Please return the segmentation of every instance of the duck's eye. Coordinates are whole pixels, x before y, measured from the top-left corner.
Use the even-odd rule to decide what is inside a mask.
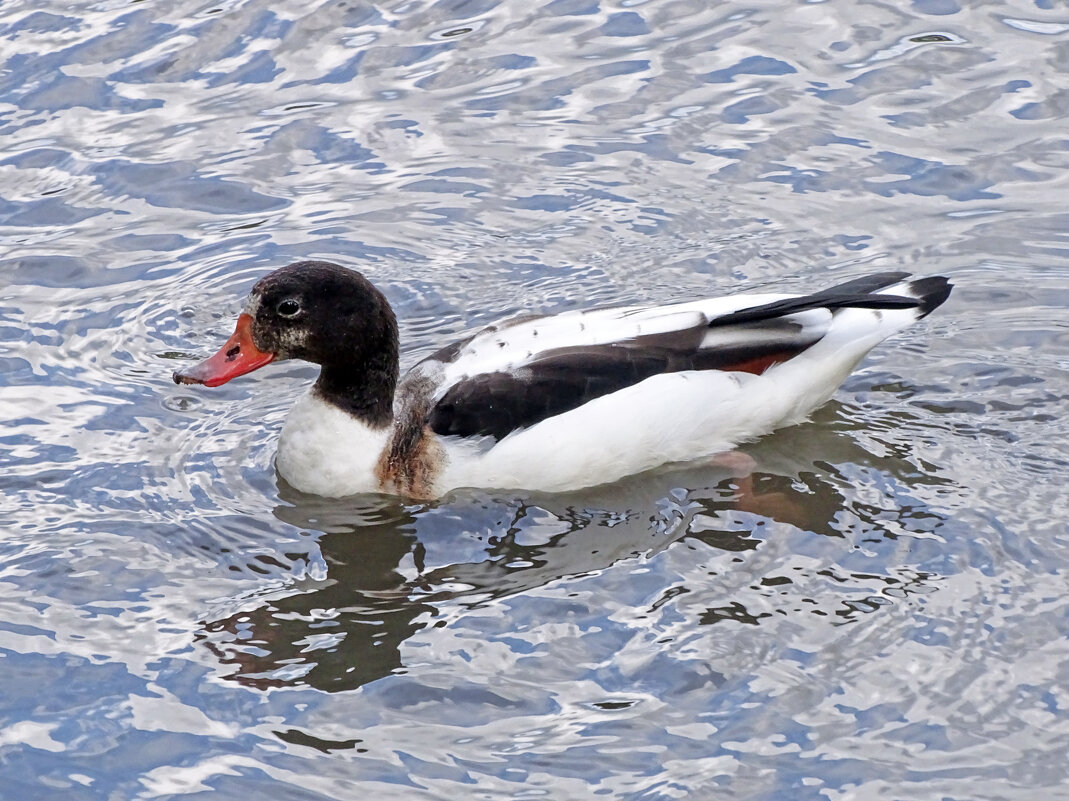
[[[276,308],[278,314],[284,317],[294,317],[300,312],[301,308],[300,304],[296,299],[289,298],[281,301]]]

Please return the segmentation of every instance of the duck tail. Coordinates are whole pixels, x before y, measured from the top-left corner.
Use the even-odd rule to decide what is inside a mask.
[[[953,286],[945,276],[931,276],[903,282],[888,288],[883,291],[892,294],[903,294],[918,300],[917,313],[917,319],[925,317],[945,302],[951,293]]]

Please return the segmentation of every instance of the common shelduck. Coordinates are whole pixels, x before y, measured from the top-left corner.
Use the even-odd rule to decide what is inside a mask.
[[[485,328],[422,359],[399,381],[398,327],[388,300],[362,274],[325,261],[301,261],[271,272],[254,285],[231,337],[214,356],[174,374],[175,382],[216,386],[275,361],[293,358],[320,364],[319,379],[291,410],[282,428],[276,463],[280,475],[298,490],[328,497],[375,491],[428,500],[461,486],[561,491],[605,483],[661,465],[705,459],[784,426],[798,423],[825,402],[869,349],[944,303],[952,287],[944,276],[909,280],[908,273],[885,272],[857,279],[808,295],[742,294],[662,306],[635,306],[569,311],[552,316],[526,316]]]

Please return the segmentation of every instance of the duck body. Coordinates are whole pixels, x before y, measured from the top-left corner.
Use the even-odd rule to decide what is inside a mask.
[[[177,382],[216,385],[279,358],[304,358],[323,365],[319,380],[295,405],[283,425],[276,462],[280,475],[301,492],[336,497],[365,492],[386,492],[416,498],[433,498],[459,487],[518,488],[556,492],[604,483],[665,464],[705,459],[784,426],[801,422],[829,398],[869,349],[943,303],[951,289],[945,277],[910,279],[903,273],[879,273],[809,295],[747,294],[655,307],[639,306],[576,311],[545,317],[528,317],[491,326],[420,361],[398,383],[396,322],[385,298],[360,274],[326,262],[301,262],[271,273],[255,285],[233,336],[216,355],[174,376]]]

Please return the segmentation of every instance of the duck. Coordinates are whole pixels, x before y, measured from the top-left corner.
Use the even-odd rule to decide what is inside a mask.
[[[298,358],[321,366],[318,378],[287,414],[279,438],[275,464],[279,475],[300,492],[329,497],[381,492],[415,500],[433,500],[462,487],[563,492],[611,482],[663,466],[708,460],[780,428],[802,422],[827,401],[871,348],[929,314],[948,299],[952,286],[945,276],[913,278],[905,272],[878,272],[808,294],[744,293],[675,303],[572,310],[549,316],[528,315],[490,325],[427,356],[400,377],[398,323],[387,298],[362,273],[328,261],[307,260],[276,269],[254,283],[230,337],[214,355],[173,373],[174,382],[215,387],[275,362]]]

